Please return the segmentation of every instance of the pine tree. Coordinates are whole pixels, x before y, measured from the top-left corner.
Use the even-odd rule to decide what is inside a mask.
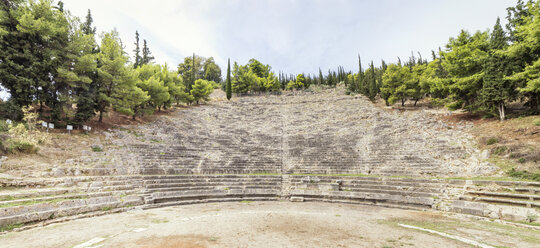
[[[135,48],[134,50],[135,54],[135,58],[134,67],[135,69],[142,65],[143,64],[142,62],[143,60],[141,56],[140,55],[140,46],[139,42],[140,40],[138,31],[136,31],[135,38]]]
[[[37,92],[34,77],[33,78],[35,68],[32,64],[36,59],[28,47],[32,47],[31,37],[29,33],[25,33],[18,29],[20,12],[23,8],[23,1],[1,1],[0,33],[0,61],[0,83],[11,95],[10,101],[14,103],[13,106],[19,108],[31,104]]]
[[[87,66],[92,66],[87,68],[85,74],[90,80],[90,82],[86,84],[82,84],[77,90],[77,110],[74,122],[77,124],[81,124],[89,120],[95,116],[96,103],[97,99],[97,87],[98,83],[97,66],[97,54],[99,51],[95,40],[96,28],[92,27],[93,23],[93,18],[89,9],[86,17],[86,21],[81,25],[81,30],[85,35],[87,40],[91,43],[90,46],[92,46],[90,51],[85,51],[85,54],[80,57],[90,63],[86,63]]]
[[[230,59],[228,59],[227,77],[226,82],[226,96],[228,100],[230,100],[232,96],[232,87],[230,75]]]
[[[147,41],[145,40],[143,40],[143,46],[141,64],[147,64],[151,62],[155,59],[151,54],[151,53],[147,45]]]
[[[483,87],[481,92],[481,96],[484,103],[489,108],[497,108],[501,122],[505,119],[505,101],[509,99],[511,89],[510,88],[508,82],[504,78],[505,58],[498,53],[508,46],[506,34],[500,24],[500,19],[498,18],[491,34],[489,45],[490,47],[489,56],[484,67],[484,74]]]

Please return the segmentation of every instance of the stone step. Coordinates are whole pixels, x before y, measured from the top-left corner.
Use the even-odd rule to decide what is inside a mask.
[[[534,208],[540,208],[540,202],[521,201],[503,198],[483,197],[472,197],[462,196],[458,198],[460,199],[458,200],[472,201],[479,202],[483,202],[495,204],[500,204],[509,205],[520,206],[529,208],[533,207]]]
[[[165,192],[172,191],[181,192],[185,191],[204,190],[223,190],[227,189],[232,190],[258,189],[280,190],[281,188],[280,186],[276,185],[267,185],[255,186],[251,185],[251,186],[247,185],[249,186],[205,186],[183,187],[171,187],[153,188],[149,188],[148,191],[152,193],[157,192]]]
[[[185,183],[189,183],[193,184],[198,183],[268,183],[279,182],[281,178],[267,178],[269,179],[263,178],[207,178],[193,179],[185,178],[183,179],[157,179],[147,180],[143,183],[146,185],[153,184],[162,184],[173,183],[178,184]]]
[[[514,188],[514,191],[519,192],[534,194],[540,194],[540,188]]]
[[[0,201],[7,201],[17,199],[25,198],[44,197],[49,196],[60,195],[70,193],[79,192],[81,189],[69,188],[46,188],[42,189],[28,189],[13,191],[4,192],[0,192]]]
[[[165,192],[153,193],[152,196],[154,203],[160,203],[172,201],[189,200],[202,200],[207,199],[230,198],[257,197],[279,197],[280,190],[236,190],[203,190],[180,192]]]
[[[270,183],[260,182],[262,183],[238,182],[232,182],[228,183],[224,182],[219,183],[219,182],[203,182],[199,183],[152,183],[146,184],[146,189],[166,188],[170,188],[172,187],[176,188],[199,187],[223,187],[227,186],[234,187],[232,186],[241,187],[247,187],[252,186],[263,187],[280,186],[278,182]]]
[[[393,190],[381,189],[359,188],[341,188],[343,189],[339,191],[345,191],[345,192],[349,191],[354,192],[378,193],[380,193],[394,195],[400,195],[418,197],[437,197],[438,194],[432,193],[422,192],[414,190]]]
[[[328,192],[313,191],[307,190],[294,190],[291,192],[291,196],[305,197],[303,199],[316,199],[341,200],[345,200],[353,202],[366,202],[374,204],[381,203],[387,203],[395,205],[404,205],[423,208],[431,208],[434,204],[434,199],[430,197],[414,197],[399,195],[394,195],[378,193],[352,192],[344,192],[340,191]]]
[[[85,199],[70,200],[54,203],[42,203],[31,205],[6,208],[0,209],[0,226],[4,226],[14,224],[23,224],[46,220],[60,217],[69,216],[91,212],[100,211],[105,211],[116,208],[135,206],[143,204],[143,198],[136,196],[128,196],[123,198],[115,197],[100,197]]]
[[[516,181],[501,181],[481,180],[473,180],[470,182],[474,185],[480,185],[478,186],[485,185],[491,185],[506,186],[522,188],[523,187],[529,187],[533,188],[540,189],[540,182],[536,182]]]
[[[522,199],[528,200],[531,201],[540,201],[540,195],[517,194],[507,193],[494,192],[478,191],[468,191],[467,194],[478,196],[488,196],[501,198]]]
[[[236,181],[244,179],[251,180],[257,179],[260,180],[281,180],[281,175],[247,175],[237,174],[239,175],[231,174],[223,174],[219,175],[205,174],[191,174],[189,175],[151,175],[143,177],[145,181],[154,180],[192,180],[196,181],[203,180],[229,180]]]
[[[159,208],[164,207],[180,205],[199,204],[207,203],[226,202],[230,202],[253,201],[275,201],[279,200],[279,197],[259,197],[243,196],[241,197],[236,197],[214,198],[199,199],[187,200],[180,200],[149,204],[142,206],[143,209]]]
[[[0,201],[0,209],[6,207],[1,207],[6,205],[15,206],[31,203],[35,204],[37,203],[56,200],[61,200],[82,199],[94,197],[99,197],[110,196],[113,194],[110,192],[97,192],[99,193],[77,194],[63,194],[59,195],[42,197],[30,198],[20,199],[14,200]]]

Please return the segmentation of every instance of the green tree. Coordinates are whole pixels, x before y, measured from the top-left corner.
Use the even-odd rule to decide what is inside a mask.
[[[45,0],[37,2],[29,2],[17,1],[1,1],[0,24],[0,72],[1,85],[8,90],[12,98],[19,107],[29,105],[36,100],[40,102],[41,106],[45,103],[56,110],[61,109],[58,100],[57,87],[63,87],[63,84],[55,85],[54,80],[57,75],[57,71],[60,64],[58,58],[64,55],[69,35],[69,24],[65,14],[60,8],[54,8],[51,0]]]
[[[271,70],[271,67],[268,65],[264,65],[256,59],[252,58],[251,60],[250,58],[248,65],[249,69],[253,71],[259,78],[267,78]]]
[[[135,47],[134,51],[135,55],[134,67],[135,69],[142,65],[143,63],[142,64],[143,59],[140,54],[140,37],[138,31],[136,31],[135,36]]]
[[[401,104],[403,107],[410,93],[408,91],[406,82],[410,80],[410,71],[409,67],[404,67],[399,64],[390,64],[387,69],[383,76],[383,86],[381,89],[381,93],[384,97],[382,98],[385,99],[386,105],[394,104],[397,100],[401,100]]]
[[[481,91],[481,96],[484,103],[490,109],[497,108],[501,122],[505,119],[505,102],[510,100],[511,91],[513,90],[508,81],[504,80],[506,63],[505,62],[506,58],[504,57],[502,52],[508,45],[507,38],[500,24],[500,19],[498,18],[491,34],[489,44],[490,48],[489,55],[484,66],[484,70],[483,87]]]
[[[515,28],[515,39],[519,41],[514,43],[505,51],[505,55],[509,57],[513,67],[513,73],[507,78],[518,88],[521,97],[527,100],[527,104],[536,112],[540,112],[540,84],[538,81],[540,62],[540,6],[540,2],[531,2],[526,5],[528,13],[522,18],[520,23]]]
[[[95,39],[96,32],[96,28],[92,26],[93,24],[93,20],[90,9],[88,12],[85,22],[81,24],[81,28],[80,29],[84,35],[84,40],[87,40],[83,44],[84,49],[79,59],[84,69],[79,72],[88,78],[90,83],[81,84],[76,91],[77,96],[77,110],[74,122],[77,124],[81,124],[91,119],[95,114],[97,95],[97,84],[98,80],[97,67],[97,53],[99,52],[99,48]]]
[[[230,66],[230,59],[228,59],[227,75],[226,82],[226,96],[229,101],[232,97],[232,87]]]
[[[89,8],[87,14],[85,21],[82,25],[81,28],[83,33],[87,35],[91,35],[89,34],[95,35],[97,31],[95,27],[91,26],[93,25],[93,20],[92,16],[91,11]]]
[[[281,85],[278,80],[278,79],[273,72],[270,72],[266,78],[263,78],[261,79],[262,83],[263,87],[264,85],[265,90],[272,92],[279,92],[281,89]]]
[[[208,81],[212,81],[217,83],[221,83],[221,69],[215,62],[212,56],[211,58],[206,59],[203,64],[203,71],[204,79]]]
[[[194,81],[198,79],[203,78],[204,74],[204,69],[203,65],[205,58],[199,56],[193,55],[194,56],[185,57],[183,63],[178,64],[178,73],[183,79],[185,86],[187,92],[189,93],[192,88]]]
[[[158,77],[154,76],[144,81],[141,81],[136,85],[140,88],[150,96],[149,103],[154,109],[157,108],[159,112],[163,106],[168,102],[170,98],[169,89],[165,85]]]
[[[193,86],[193,88],[190,92],[194,99],[194,100],[197,104],[201,101],[208,101],[209,97],[212,93],[214,89],[213,84],[209,81],[201,79],[198,79]]]
[[[298,74],[296,78],[296,81],[290,81],[287,85],[287,89],[291,90],[292,89],[300,89],[304,87],[304,83],[305,79],[303,74]]]
[[[258,78],[256,74],[251,70],[248,65],[242,66],[235,62],[233,65],[233,70],[232,91],[235,93],[247,93],[251,91],[254,87],[254,85],[258,83]]]
[[[379,90],[377,86],[377,77],[374,65],[372,60],[370,66],[370,67],[367,72],[366,75],[365,81],[368,88],[367,91],[367,95],[371,101],[375,101],[375,99],[377,95]]]
[[[460,35],[456,38],[451,38],[447,47],[447,51],[442,53],[444,58],[443,63],[444,68],[448,71],[450,82],[448,86],[449,88],[451,103],[448,107],[454,109],[463,108],[470,111],[475,110],[479,108],[479,93],[482,88],[483,82],[483,66],[488,55],[489,41],[487,32],[477,32],[471,36],[467,31],[461,31]]]
[[[135,120],[137,116],[140,116],[144,109],[145,104],[152,98],[147,93],[140,88],[136,86],[140,84],[140,80],[136,71],[131,67],[125,67],[125,68],[120,79],[122,83],[119,83],[114,91],[111,95],[111,103],[115,110],[121,113],[132,116],[132,119]]]
[[[141,60],[141,64],[146,64],[150,63],[155,59],[151,54],[151,52],[148,46],[147,47],[147,42],[145,38],[143,41],[142,57]]]
[[[99,75],[99,81],[97,105],[97,109],[99,112],[99,122],[102,122],[103,115],[112,104],[124,94],[134,87],[137,82],[132,80],[126,80],[127,70],[126,66],[128,59],[124,54],[118,33],[116,30],[103,35],[100,48],[100,52],[98,55],[99,62],[100,62],[97,70]]]
[[[161,70],[158,75],[160,80],[164,82],[164,86],[168,88],[168,90],[170,97],[168,101],[166,102],[165,107],[170,107],[175,100],[177,104],[185,98],[185,87],[182,79],[176,72],[169,70],[168,66],[169,65],[165,64],[161,66]]]

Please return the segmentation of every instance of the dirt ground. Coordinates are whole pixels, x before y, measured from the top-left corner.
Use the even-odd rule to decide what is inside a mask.
[[[228,203],[180,206],[142,211],[141,210],[87,219],[82,219],[0,236],[0,247],[75,247],[79,248],[100,247],[142,247],[146,248],[171,247],[338,247],[469,247],[465,243],[425,232],[399,227],[400,223],[431,229],[469,239],[489,245],[507,247],[540,247],[540,233],[536,231],[488,222],[457,219],[436,213],[358,205],[317,203],[263,202]]]

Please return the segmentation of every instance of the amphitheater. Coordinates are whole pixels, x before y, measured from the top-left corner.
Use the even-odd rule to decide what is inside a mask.
[[[402,112],[375,107],[364,97],[346,95],[336,89],[317,92],[298,92],[275,96],[258,96],[235,98],[231,102],[216,100],[203,105],[179,109],[148,124],[110,130],[103,134],[103,142],[108,144],[104,152],[88,154],[66,162],[39,177],[16,177],[0,181],[7,190],[0,190],[0,226],[16,227],[0,235],[0,247],[336,247],[463,247],[472,244],[462,243],[458,239],[406,228],[404,224],[433,223],[435,227],[457,222],[465,225],[448,231],[457,236],[479,241],[479,246],[540,247],[539,225],[519,224],[526,222],[537,222],[540,211],[540,182],[474,179],[479,177],[500,175],[500,170],[485,161],[485,154],[477,149],[466,124],[449,125],[435,118],[440,114],[427,111]]]

